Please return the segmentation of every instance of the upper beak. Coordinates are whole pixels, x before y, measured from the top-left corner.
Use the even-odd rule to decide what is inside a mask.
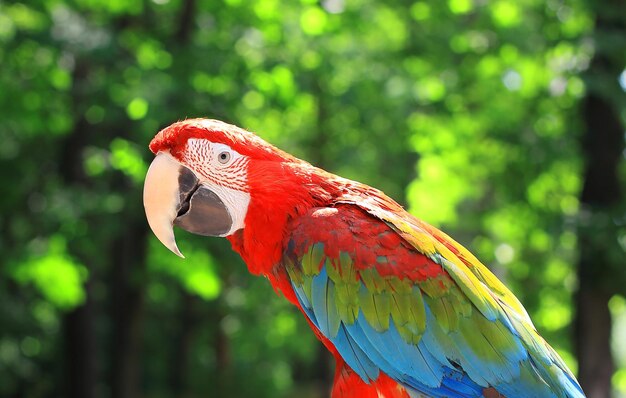
[[[148,222],[150,227],[156,236],[167,248],[180,257],[184,258],[177,246],[173,230],[174,224],[193,233],[209,236],[217,236],[222,235],[229,231],[232,225],[232,218],[225,203],[212,191],[208,187],[201,184],[195,174],[188,168],[182,165],[168,153],[160,152],[155,158],[149,168],[145,179],[143,201]]]

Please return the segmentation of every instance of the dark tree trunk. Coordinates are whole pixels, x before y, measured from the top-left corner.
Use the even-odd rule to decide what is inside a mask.
[[[316,383],[315,385],[317,388],[316,394],[320,397],[324,397],[329,396],[331,391],[334,375],[335,360],[323,344],[318,344],[314,362],[314,370],[313,379]]]
[[[130,398],[139,396],[140,364],[140,359],[144,306],[145,267],[147,226],[142,220],[135,222],[135,225],[129,225],[126,234],[118,238],[114,243],[112,249],[112,281],[111,316],[112,322],[111,357],[111,391],[113,397]]]
[[[172,364],[170,372],[171,377],[170,382],[170,391],[176,396],[186,396],[187,382],[186,377],[189,373],[189,358],[197,323],[195,312],[198,299],[194,296],[185,291],[182,291],[182,308],[179,309],[180,316],[178,324],[178,334],[173,344],[174,348]]]
[[[63,320],[64,332],[65,371],[66,379],[66,392],[68,398],[93,398],[97,396],[95,391],[97,374],[96,340],[94,332],[94,305],[91,293],[91,283],[87,282],[85,286],[86,300],[84,304],[67,314]]]
[[[615,291],[615,287],[626,282],[617,280],[621,278],[619,270],[623,265],[616,261],[615,250],[619,250],[612,214],[623,201],[618,171],[624,148],[624,130],[612,97],[619,94],[617,79],[622,68],[624,46],[607,47],[607,36],[624,37],[626,31],[619,1],[607,0],[596,3],[596,52],[588,73],[588,92],[583,104],[584,132],[582,139],[582,152],[585,160],[584,183],[581,195],[581,213],[579,231],[579,261],[578,268],[579,288],[576,296],[575,347],[579,362],[579,382],[589,398],[609,397],[611,392],[611,380],[615,367],[610,346],[611,328],[611,316],[607,303]]]
[[[228,396],[232,395],[234,379],[233,376],[233,372],[230,339],[222,327],[218,326],[221,324],[223,317],[220,307],[216,303],[217,310],[213,316],[215,320],[217,327],[215,328],[214,347],[217,365],[216,371],[217,383],[216,388],[217,386],[216,396]]]
[[[605,236],[610,229],[610,211],[622,201],[617,170],[623,148],[623,131],[616,113],[608,102],[600,97],[590,93],[584,104],[584,112],[586,132],[583,138],[583,152],[586,158],[585,179],[581,198],[582,212],[579,230],[579,261],[578,268],[579,288],[576,298],[576,350],[579,360],[579,381],[589,397],[609,397],[611,387],[611,378],[615,369],[610,346],[611,326],[611,317],[608,306],[608,302],[612,295],[611,286],[615,276],[612,271],[620,265],[612,265],[611,240],[617,242],[617,237]],[[605,226],[601,220],[608,220]]]
[[[95,331],[95,306],[92,293],[93,265],[87,258],[80,258],[80,248],[70,242],[69,247],[72,254],[78,257],[89,272],[89,278],[84,285],[85,293],[85,303],[66,314],[63,320],[63,336],[65,388],[68,398],[91,398],[96,397],[96,385],[98,368],[97,349]],[[72,91],[72,105],[74,109],[74,114],[78,116],[73,129],[61,146],[61,154],[59,166],[59,174],[68,186],[82,185],[86,184],[86,179],[83,171],[82,158],[83,149],[88,145],[89,133],[89,126],[79,109],[83,96],[83,86],[89,72],[89,66],[79,58],[72,75],[73,84]]]
[[[183,44],[187,44],[189,42],[190,36],[193,31],[194,18],[196,9],[196,4],[195,0],[185,0],[182,5],[181,12],[179,18],[178,31],[176,36],[179,43]]]
[[[579,371],[578,379],[588,398],[605,398],[610,396],[611,386],[611,378],[615,369],[610,346],[611,320],[608,304],[611,294],[593,288],[586,282],[581,282],[576,299],[577,314],[576,327],[576,349],[579,360]],[[581,262],[580,267],[584,267]]]

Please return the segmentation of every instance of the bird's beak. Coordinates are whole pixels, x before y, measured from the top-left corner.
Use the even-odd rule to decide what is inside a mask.
[[[155,235],[167,248],[180,257],[184,258],[177,246],[173,230],[173,224],[193,233],[208,236],[219,236],[228,232],[232,225],[232,218],[227,207],[217,194],[201,183],[192,170],[182,165],[168,153],[160,152],[154,159],[149,168],[145,179],[143,199],[145,211],[149,225]]]

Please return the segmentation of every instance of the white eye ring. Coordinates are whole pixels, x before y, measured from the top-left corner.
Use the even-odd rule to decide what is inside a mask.
[[[218,160],[221,164],[225,164],[229,162],[231,158],[232,157],[230,152],[226,151],[222,151],[222,152],[218,154],[217,158]]]

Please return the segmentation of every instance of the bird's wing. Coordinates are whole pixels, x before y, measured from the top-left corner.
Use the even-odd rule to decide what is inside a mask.
[[[382,217],[353,204],[340,204],[332,208],[319,208],[294,222],[283,262],[299,302],[305,313],[322,334],[332,342],[347,364],[365,381],[375,380],[381,371],[409,388],[434,397],[479,397],[491,386],[507,397],[583,397],[580,388],[558,356],[536,332],[521,304],[488,270],[459,245],[432,227],[415,224],[413,220],[393,219],[393,214]],[[461,257],[472,262],[473,270]]]

